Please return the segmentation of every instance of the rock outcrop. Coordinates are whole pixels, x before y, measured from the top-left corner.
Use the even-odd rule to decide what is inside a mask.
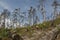
[[[42,32],[38,31],[35,33],[33,33],[31,38],[28,38],[26,35],[24,40],[60,40],[60,29],[59,31],[60,27],[58,27],[60,26],[56,27],[51,30],[47,32]]]

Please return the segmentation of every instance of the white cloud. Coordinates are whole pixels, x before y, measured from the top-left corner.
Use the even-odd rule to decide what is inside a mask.
[[[6,3],[2,1],[0,1],[0,6],[4,8],[2,9],[7,9],[11,10],[11,8],[8,3]]]

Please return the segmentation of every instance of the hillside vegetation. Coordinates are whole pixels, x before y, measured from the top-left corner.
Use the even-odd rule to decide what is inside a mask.
[[[30,27],[31,26],[23,27],[23,28],[16,28],[16,29],[7,29],[7,28],[0,28],[0,37],[5,38],[5,37],[8,37],[8,31],[11,31],[13,33],[13,31],[16,31],[18,34],[21,35],[22,38],[23,38],[24,40],[28,40],[29,38],[32,40],[33,38],[35,38],[34,40],[36,40],[39,39],[39,37],[38,38],[35,38],[36,37],[39,35],[41,37],[44,36],[46,32],[48,33],[50,31],[53,29],[58,26],[57,25],[59,25],[60,24],[60,18],[58,18],[54,20],[51,20],[51,21],[47,21],[40,24],[36,24]],[[59,29],[59,28],[58,28]],[[60,35],[60,34],[59,35]],[[59,37],[58,38],[59,38]],[[60,39],[59,40],[60,40]]]

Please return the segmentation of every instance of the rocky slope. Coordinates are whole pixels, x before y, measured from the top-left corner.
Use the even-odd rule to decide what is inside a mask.
[[[38,30],[36,31],[35,29],[35,31],[32,35],[31,37],[25,36],[23,36],[24,40],[60,40],[60,27],[58,26],[59,27],[51,28],[51,30],[47,31],[49,30],[44,30],[42,31]]]

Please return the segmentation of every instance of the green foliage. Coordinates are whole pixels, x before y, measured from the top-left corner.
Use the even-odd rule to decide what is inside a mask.
[[[0,30],[0,36],[2,37],[6,37],[7,35],[7,34],[6,30],[8,29],[3,28],[1,29]]]
[[[19,34],[23,36],[23,35],[30,36],[31,36],[34,31],[30,29],[32,28],[30,27],[26,27],[22,28],[16,28],[15,31]]]
[[[54,20],[54,25],[56,25],[60,24],[60,18],[58,18]]]

